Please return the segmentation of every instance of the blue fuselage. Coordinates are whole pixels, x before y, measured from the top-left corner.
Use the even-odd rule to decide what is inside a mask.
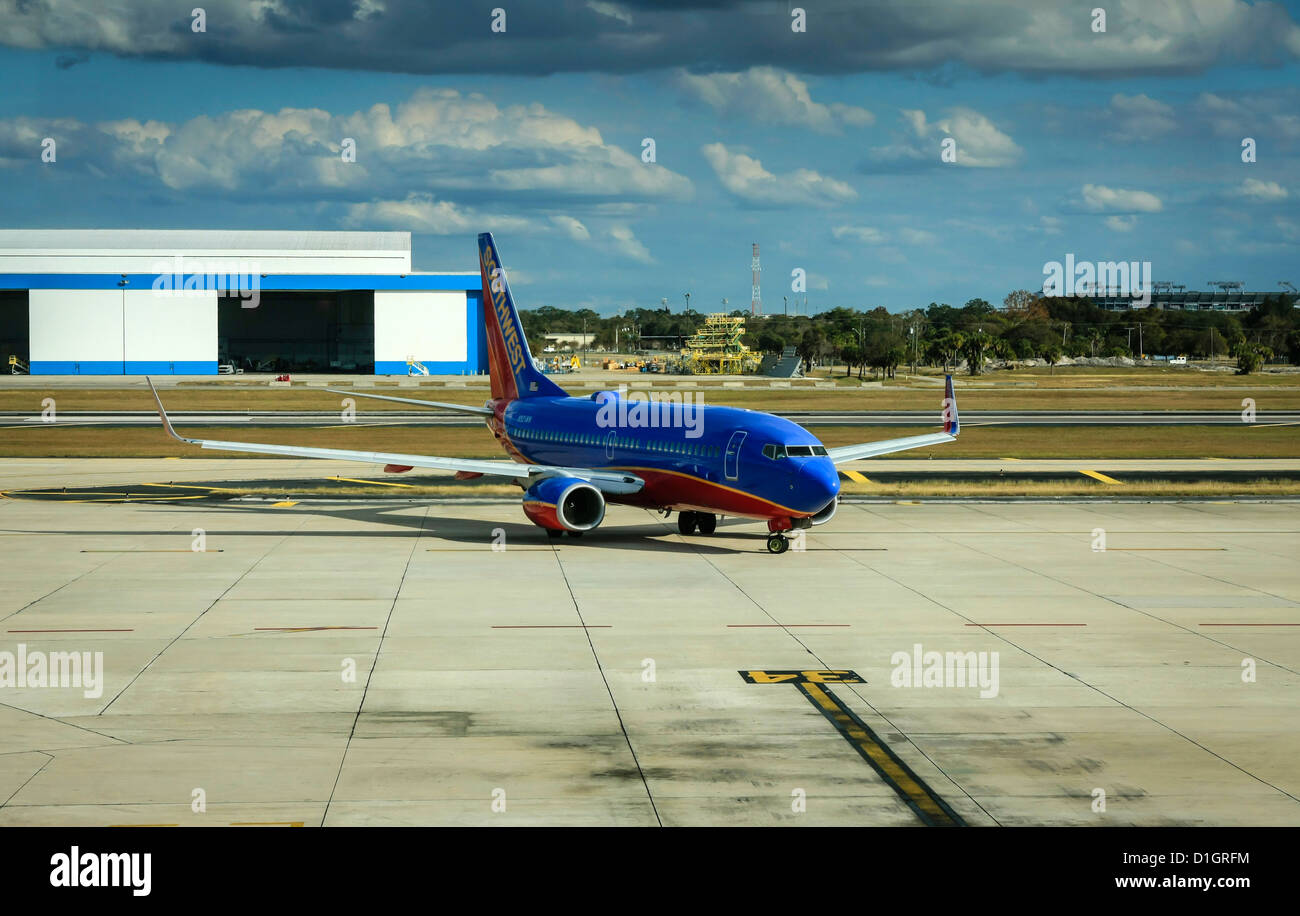
[[[646,489],[629,497],[610,496],[610,500],[657,508],[686,509],[766,519],[808,517],[826,508],[839,492],[839,477],[822,444],[802,426],[770,414],[736,408],[670,401],[644,401],[601,391],[590,397],[534,397],[511,401],[488,423],[504,446],[517,460],[564,467],[625,470],[646,480]]]

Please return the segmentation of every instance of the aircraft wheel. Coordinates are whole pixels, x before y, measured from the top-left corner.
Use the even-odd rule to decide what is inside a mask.
[[[698,522],[697,517],[697,513],[689,511],[681,511],[678,516],[678,526],[680,534],[688,536],[694,533]]]
[[[710,513],[699,513],[696,521],[700,534],[705,535],[711,535],[715,532],[717,524],[717,515]]]
[[[778,533],[770,534],[767,540],[767,549],[772,553],[777,554],[781,554],[787,551],[789,547],[789,542],[784,536]]]

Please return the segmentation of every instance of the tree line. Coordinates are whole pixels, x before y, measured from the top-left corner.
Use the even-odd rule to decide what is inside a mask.
[[[964,364],[975,375],[991,360],[1040,359],[1053,366],[1064,357],[1100,356],[1107,357],[1172,356],[1236,358],[1239,372],[1254,372],[1268,362],[1285,361],[1300,365],[1300,311],[1295,294],[1279,293],[1246,312],[1162,310],[1151,308],[1120,311],[1104,310],[1086,297],[1045,297],[1022,289],[1009,293],[1000,309],[983,299],[972,299],[959,307],[940,302],[901,312],[835,307],[810,316],[771,315],[748,321],[744,342],[754,350],[772,354],[793,346],[808,365],[843,365],[846,372],[892,377],[899,366],[911,364],[950,368]],[[630,309],[620,316],[603,318],[591,309],[569,310],[548,306],[520,313],[533,352],[542,352],[545,333],[585,331],[595,335],[591,348],[648,349],[674,350],[705,321],[705,314],[692,310]],[[745,311],[736,310],[731,315],[748,317]]]

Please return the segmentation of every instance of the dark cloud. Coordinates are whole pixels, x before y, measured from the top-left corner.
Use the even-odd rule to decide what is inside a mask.
[[[1092,32],[1089,0],[1040,0],[1036,2],[953,0],[938,5],[904,0],[799,3],[807,13],[807,32],[792,32],[789,2],[661,2],[657,0],[523,0],[436,4],[421,0],[280,0],[254,5],[238,0],[206,0],[207,33],[190,31],[190,7],[167,0],[139,0],[119,8],[87,5],[82,0],[0,1],[0,42],[19,47],[101,51],[129,57],[202,60],[223,64],[265,67],[304,66],[391,72],[537,74],[586,71],[626,73],[680,66],[696,71],[733,71],[766,64],[804,73],[843,73],[884,70],[939,74],[946,81],[957,67],[981,72],[1060,73],[1104,77],[1151,73],[1192,73],[1233,62],[1279,63],[1300,58],[1300,29],[1282,5],[1238,0],[1202,0],[1195,16],[1184,16],[1178,5],[1119,0],[1107,4],[1107,33]],[[492,10],[506,9],[506,32],[492,33]]]

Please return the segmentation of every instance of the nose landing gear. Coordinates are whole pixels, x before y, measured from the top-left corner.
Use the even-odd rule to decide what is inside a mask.
[[[781,554],[785,552],[789,549],[789,541],[785,536],[779,533],[771,533],[767,540],[767,549],[774,554]]]

